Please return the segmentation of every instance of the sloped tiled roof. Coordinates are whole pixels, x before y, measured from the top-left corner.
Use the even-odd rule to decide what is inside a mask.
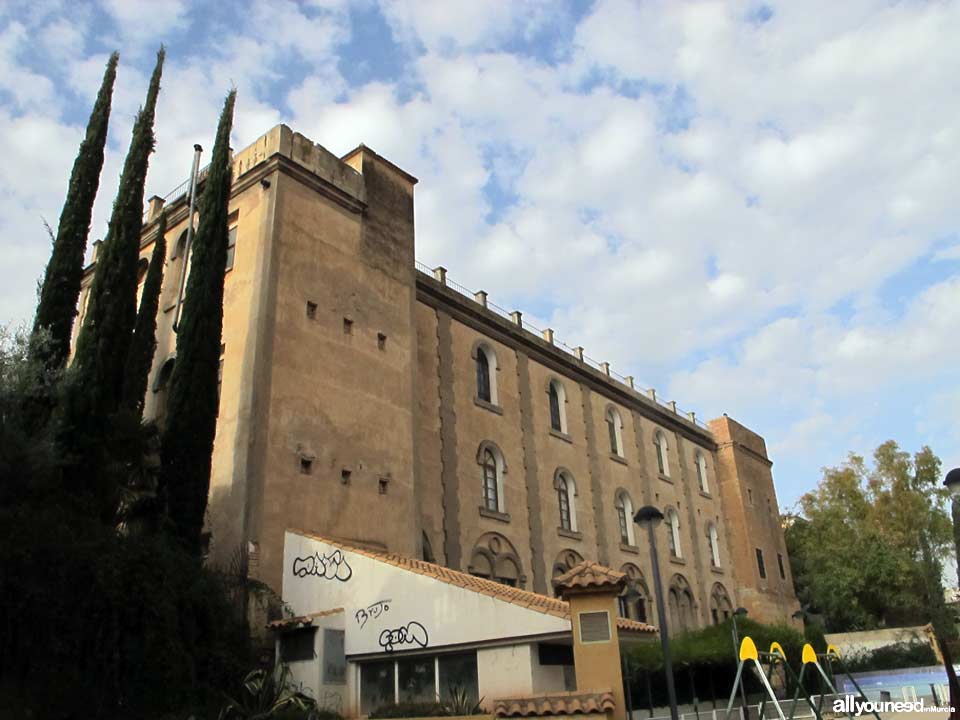
[[[329,538],[301,530],[290,528],[290,532],[320,541],[418,574],[427,576],[450,585],[459,587],[503,601],[545,614],[569,620],[570,616],[569,603],[565,601],[518,588],[508,586],[488,579],[475,576],[421,560],[390,552],[371,549],[348,541]],[[618,617],[617,624],[618,629],[629,632],[656,633],[657,629],[653,626],[633,620]]]
[[[497,717],[538,717],[556,715],[601,714],[614,710],[617,704],[611,691],[607,691],[557,693],[553,694],[527,697],[498,699],[494,703],[493,713]]]
[[[584,561],[576,565],[563,574],[553,579],[553,586],[559,590],[583,590],[607,588],[619,590],[625,582],[626,574],[592,561]]]
[[[281,629],[287,629],[311,626],[314,619],[343,613],[345,609],[341,607],[328,610],[311,613],[305,615],[279,619],[267,623],[267,627],[274,630]]]

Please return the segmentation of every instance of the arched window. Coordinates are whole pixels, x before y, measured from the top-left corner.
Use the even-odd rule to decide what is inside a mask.
[[[505,513],[504,484],[504,475],[506,471],[506,466],[501,452],[494,444],[484,441],[479,448],[477,458],[481,473],[481,487],[482,507],[489,511]]]
[[[141,258],[138,263],[137,272],[138,270],[137,279],[136,308],[139,310],[142,298],[145,282],[145,278],[150,264],[146,258]]]
[[[707,470],[706,461],[703,453],[698,451],[695,458],[695,462],[697,470],[699,486],[701,492],[706,493],[710,492],[707,476]]]
[[[556,578],[565,573],[585,560],[579,553],[573,550],[568,549],[560,552],[555,561],[553,567],[552,578]],[[555,595],[558,597],[562,594],[555,590]]]
[[[576,497],[577,493],[575,481],[571,474],[564,469],[558,469],[555,474],[554,486],[558,494],[558,504],[560,519],[560,528],[566,530],[574,532],[578,530],[576,507]]]
[[[493,453],[490,449],[485,449],[483,453],[483,460],[482,464],[483,476],[483,495],[484,505],[487,509],[495,511],[499,510],[499,496],[497,478],[497,466],[495,457]]]
[[[710,603],[711,617],[714,624],[722,622],[731,617],[732,613],[732,603],[726,590],[722,584],[716,583],[712,588]]]
[[[696,625],[696,607],[689,583],[683,576],[677,574],[671,579],[668,596],[668,602],[671,621],[674,627],[678,628],[681,632],[694,629]]]
[[[555,431],[563,433],[567,433],[567,425],[565,415],[565,404],[566,402],[564,386],[558,380],[551,380],[548,387],[549,404],[551,428]]]
[[[495,354],[492,349],[484,343],[475,346],[475,357],[477,381],[477,399],[493,405],[498,405],[496,378],[497,363]]]
[[[641,571],[635,564],[627,563],[619,570],[626,575],[626,581],[624,589],[618,599],[619,610],[621,617],[647,622],[647,608],[649,593]]]
[[[624,456],[622,438],[622,420],[619,413],[613,406],[607,408],[606,413],[606,419],[611,453],[620,457]]]
[[[475,576],[490,579],[502,584],[514,587],[524,587],[527,578],[522,571],[522,565],[514,547],[507,538],[497,533],[487,533],[479,538],[472,552],[468,572]]]
[[[668,542],[672,558],[682,558],[682,551],[680,537],[680,529],[679,516],[676,510],[671,507],[666,510],[665,516],[668,535]]]
[[[718,531],[714,522],[709,522],[707,529],[707,534],[711,558],[711,563],[713,567],[718,568],[720,567],[720,557]]]
[[[170,380],[174,369],[175,359],[171,357],[165,361],[158,372],[153,385],[153,392],[155,393],[154,420],[158,426],[162,427],[164,423],[167,409],[167,403]]]
[[[633,510],[631,498],[625,490],[619,490],[616,496],[615,507],[617,514],[620,538],[621,543],[631,546],[635,545],[633,529]]]
[[[170,258],[171,260],[183,257],[186,251],[186,246],[188,234],[188,230],[185,228],[179,236],[177,241],[174,245],[173,252]]]
[[[670,473],[667,452],[668,447],[666,437],[663,432],[658,430],[655,434],[654,439],[654,443],[656,451],[658,470],[661,475],[669,477]]]

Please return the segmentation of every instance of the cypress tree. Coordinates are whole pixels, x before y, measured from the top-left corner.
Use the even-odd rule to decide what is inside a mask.
[[[109,58],[95,103],[71,173],[66,199],[61,212],[59,223],[50,258],[46,268],[34,321],[34,337],[46,330],[47,337],[43,343],[34,342],[31,347],[31,355],[51,369],[62,369],[69,352],[70,337],[80,291],[84,256],[91,222],[92,212],[104,159],[104,149],[107,137],[112,94],[119,55],[114,51]]]
[[[137,116],[106,235],[96,264],[84,321],[77,338],[74,359],[65,381],[57,430],[59,442],[64,454],[63,477],[67,488],[90,512],[109,525],[115,522],[122,474],[112,454],[111,435],[115,430],[127,359],[136,320],[137,269],[142,225],[144,187],[149,157],[154,147],[153,123],[165,51],[161,45],[144,104]]]
[[[161,494],[175,533],[190,551],[198,555],[201,551],[201,536],[209,492],[211,461],[215,431],[218,400],[217,378],[222,328],[223,294],[228,232],[227,222],[232,168],[229,146],[236,92],[232,90],[227,96],[220,118],[209,170],[199,207],[200,219],[192,250],[191,265],[177,340],[177,358],[170,384],[167,420],[162,439]]]
[[[73,422],[86,422],[104,419],[118,407],[122,388],[125,364],[136,320],[137,267],[142,223],[144,187],[149,158],[154,148],[153,124],[165,53],[161,46],[149,86],[145,104],[138,113],[107,232],[96,264],[89,302],[83,325],[78,336],[74,364],[76,376],[73,386],[76,392],[84,393],[85,418],[72,417]]]
[[[156,319],[159,303],[166,249],[165,235],[167,224],[165,211],[159,218],[156,238],[145,280],[133,336],[128,354],[121,402],[123,407],[135,413],[137,418],[141,418],[143,409],[148,377],[156,346]]]

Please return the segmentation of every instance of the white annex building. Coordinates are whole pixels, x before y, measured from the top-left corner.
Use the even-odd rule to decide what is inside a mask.
[[[416,559],[355,546],[296,531],[286,531],[282,587],[284,601],[295,616],[270,623],[277,633],[278,655],[290,668],[294,681],[323,706],[349,717],[363,716],[392,703],[445,701],[456,688],[499,716],[542,714],[598,714],[620,716],[623,712],[622,682],[619,671],[619,645],[656,639],[655,627],[617,616],[616,597],[623,587],[625,575],[588,563],[571,570],[566,584],[558,577],[558,589],[571,591],[570,602],[512,587]],[[617,676],[604,675],[608,686],[598,689],[583,666],[601,667],[609,657]],[[571,607],[579,633],[571,633]],[[584,652],[584,664],[574,662]]]

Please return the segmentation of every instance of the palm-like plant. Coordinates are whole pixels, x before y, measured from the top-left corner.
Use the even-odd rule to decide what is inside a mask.
[[[478,701],[474,701],[470,692],[464,687],[455,685],[450,688],[448,696],[446,700],[443,704],[444,708],[450,716],[463,716],[480,714],[484,712],[481,705],[483,698]]]
[[[259,669],[251,672],[244,678],[238,700],[227,696],[228,701],[219,714],[219,720],[264,720],[277,717],[281,713],[288,711],[302,711],[305,717],[316,709],[315,701],[298,691],[289,678],[289,670],[286,665],[279,663],[271,670]]]

